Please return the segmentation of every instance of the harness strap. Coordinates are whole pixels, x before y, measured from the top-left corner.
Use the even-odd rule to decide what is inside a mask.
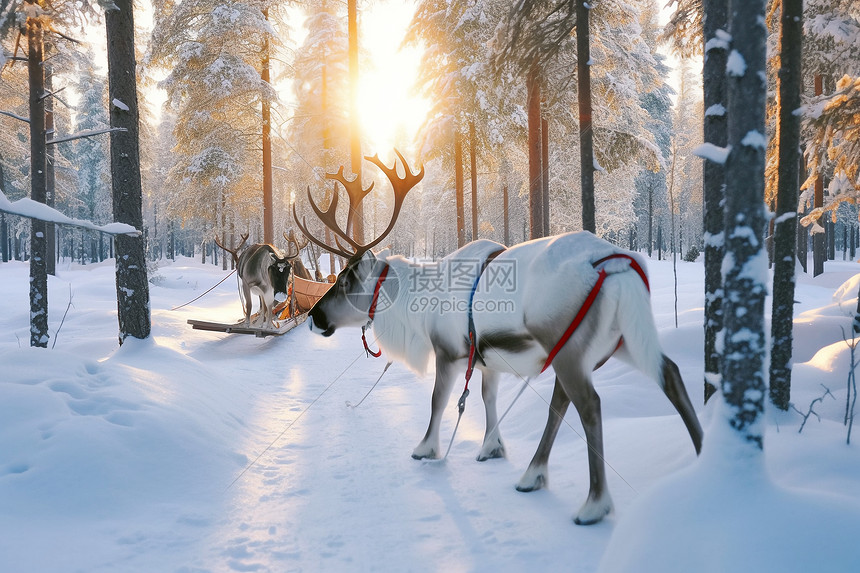
[[[386,278],[390,268],[387,262],[379,277],[376,283],[370,307],[368,313],[369,320],[372,321],[374,318],[375,314],[381,287]]]
[[[575,317],[560,339],[551,351],[541,371],[544,372],[551,364],[557,354],[572,336],[587,314],[594,302],[607,276],[606,270],[602,267],[598,274],[598,278]],[[650,286],[646,275],[644,271],[637,261],[632,257],[628,255],[619,253],[607,256],[593,263],[593,267],[597,267],[608,260],[621,258],[628,259],[631,267],[638,273],[650,294]],[[622,343],[621,339],[615,349],[619,349]]]
[[[382,284],[385,280],[389,271],[391,265],[386,264],[377,281],[374,290],[370,307],[368,313],[369,320],[367,324],[362,327],[362,341],[365,349],[368,354],[374,357],[380,357],[382,352],[380,349],[375,352],[369,348],[366,338],[365,332],[372,322],[374,318]]]
[[[489,254],[484,261],[474,282],[470,294],[467,312],[468,322],[469,348],[468,363],[465,378],[466,382],[465,386],[464,395],[461,399],[464,403],[465,395],[468,395],[468,385],[474,369],[475,359],[478,353],[476,348],[477,342],[477,337],[473,317],[473,306],[474,296],[483,273],[491,261],[507,249],[503,248]]]
[[[637,272],[649,293],[650,293],[650,285],[646,274],[644,270],[634,258],[628,255],[620,253],[616,253],[600,259],[592,264],[595,267],[609,260],[622,258],[627,259],[630,263],[630,267]]]

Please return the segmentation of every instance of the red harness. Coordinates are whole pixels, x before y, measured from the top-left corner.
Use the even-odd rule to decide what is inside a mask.
[[[375,314],[381,287],[387,276],[390,266],[386,264],[376,283],[370,307],[368,313],[369,320],[367,325],[362,327],[362,341],[367,352],[374,357],[378,357],[381,356],[381,348],[375,352],[370,349],[366,340],[365,331],[368,325],[373,321]]]
[[[587,314],[594,302],[607,275],[606,270],[601,268],[598,275],[598,279],[596,283],[589,293],[582,306],[565,332],[557,343],[550,352],[541,372],[544,372],[551,364],[557,354],[572,336]],[[624,258],[629,260],[631,268],[637,272],[645,285],[647,290],[650,292],[650,286],[646,275],[643,269],[633,257],[625,254],[614,254],[603,258],[593,263],[593,268],[609,260],[613,259]],[[623,337],[619,342],[615,349],[616,351],[623,343]]]

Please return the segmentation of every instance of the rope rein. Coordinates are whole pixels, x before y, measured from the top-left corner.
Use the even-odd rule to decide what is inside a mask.
[[[174,311],[184,307],[198,300],[216,288],[221,284],[234,273],[236,272],[236,268],[229,273],[229,274],[224,277],[217,283],[206,291],[197,297],[181,305],[172,308],[169,310]]]

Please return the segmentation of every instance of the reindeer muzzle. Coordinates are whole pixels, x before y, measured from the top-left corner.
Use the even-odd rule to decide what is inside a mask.
[[[330,324],[325,315],[325,313],[316,309],[312,309],[309,315],[310,320],[309,323],[310,330],[315,333],[320,334],[325,337],[329,337],[335,332],[336,328],[334,325]]]

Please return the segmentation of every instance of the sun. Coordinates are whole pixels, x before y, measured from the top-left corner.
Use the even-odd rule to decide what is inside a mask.
[[[411,142],[429,112],[430,102],[416,94],[411,93],[419,71],[421,52],[416,46],[400,50],[400,44],[414,8],[410,2],[376,4],[377,9],[364,13],[360,19],[362,50],[370,56],[370,64],[363,67],[360,74],[357,103],[362,130],[368,143],[366,152],[386,154],[393,146]]]

